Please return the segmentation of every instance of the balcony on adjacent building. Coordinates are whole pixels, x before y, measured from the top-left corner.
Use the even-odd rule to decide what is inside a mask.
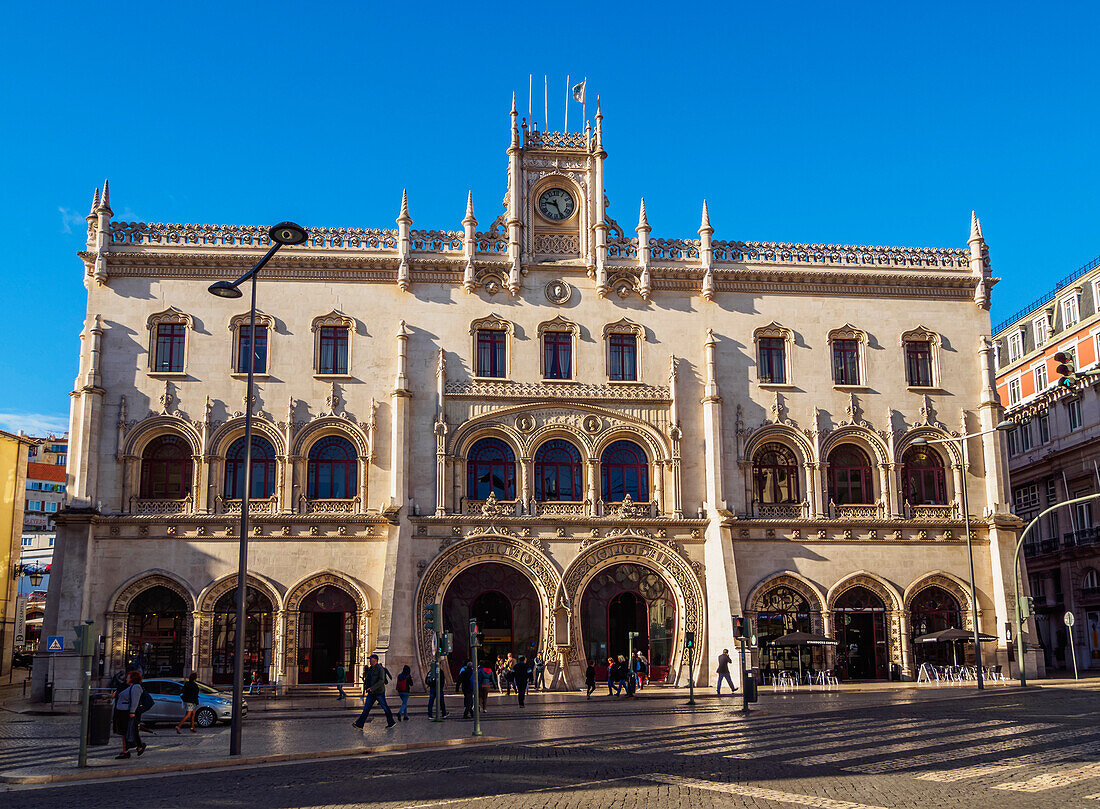
[[[1092,526],[1063,534],[1063,544],[1067,548],[1084,545],[1089,545],[1100,542],[1100,526]]]

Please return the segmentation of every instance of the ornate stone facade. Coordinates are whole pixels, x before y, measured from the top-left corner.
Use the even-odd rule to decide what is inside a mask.
[[[302,604],[322,587],[339,608],[356,665],[375,650],[391,663],[427,666],[431,640],[419,617],[426,603],[448,604],[450,583],[484,562],[496,562],[529,578],[538,602],[532,630],[561,687],[576,685],[586,655],[612,651],[626,628],[609,629],[607,638],[586,638],[581,605],[592,578],[625,565],[649,571],[667,594],[668,681],[685,682],[684,632],[695,632],[701,683],[722,647],[734,648],[731,614],[756,615],[763,597],[780,585],[806,595],[816,630],[832,631],[835,598],[858,581],[888,609],[890,660],[911,673],[906,594],[934,579],[968,612],[961,489],[968,486],[982,630],[1001,638],[996,655],[1005,664],[1004,626],[1012,611],[1004,586],[1017,523],[1006,511],[1002,451],[995,433],[971,439],[968,470],[952,444],[934,445],[928,498],[915,497],[905,454],[916,437],[950,438],[991,428],[999,418],[988,357],[990,270],[983,241],[958,250],[716,241],[705,203],[697,239],[653,238],[643,202],[634,238],[607,213],[602,114],[581,134],[531,130],[512,110],[505,209],[483,233],[468,196],[461,230],[413,231],[409,200],[403,197],[395,229],[312,228],[306,244],[281,250],[261,273],[259,294],[269,355],[252,403],[261,491],[251,509],[249,572],[273,605],[275,639],[265,676],[291,684],[333,651],[304,629]],[[244,382],[232,361],[242,311],[205,291],[210,281],[238,277],[269,245],[264,229],[114,222],[106,187],[89,214],[84,266],[89,310],[73,404],[70,510],[61,516],[48,614],[61,631],[83,616],[107,624],[112,668],[125,664],[127,611],[139,591],[162,582],[190,617],[184,666],[209,676],[212,600],[235,581],[240,503],[229,484],[243,469],[229,451],[243,433]],[[935,339],[937,388],[912,390],[906,379],[904,341]],[[782,346],[783,382],[757,377],[758,342]],[[833,346],[857,351],[858,386],[834,378]],[[159,374],[155,355],[179,339],[183,371]],[[847,447],[866,457],[838,479],[834,452]],[[77,676],[61,664],[55,679]]]

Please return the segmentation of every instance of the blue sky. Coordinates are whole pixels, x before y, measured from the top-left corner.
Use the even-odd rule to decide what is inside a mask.
[[[79,249],[93,189],[109,176],[116,219],[251,224],[293,219],[312,226],[393,226],[402,188],[407,186],[415,228],[460,228],[467,188],[484,225],[501,211],[511,93],[526,112],[528,74],[536,74],[535,118],[542,119],[541,76],[550,74],[551,125],[560,129],[567,72],[603,98],[609,214],[631,229],[643,194],[655,237],[694,236],[702,198],[707,198],[717,239],[964,247],[972,207],[982,219],[996,276],[994,321],[1015,311],[1100,251],[1097,233],[1100,163],[1097,159],[1100,4],[1090,3],[695,3],[685,10],[669,4],[287,4],[58,4],[9,8],[1,99],[9,121],[0,153],[7,192],[2,195],[10,236],[0,272],[7,295],[0,356],[0,428],[65,429],[85,304]]]

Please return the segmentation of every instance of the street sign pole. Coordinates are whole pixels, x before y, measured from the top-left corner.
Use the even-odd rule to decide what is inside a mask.
[[[739,647],[740,655],[741,680],[742,700],[742,706],[741,713],[749,713],[748,690],[746,675],[745,646],[747,639],[743,636],[736,639]]]
[[[87,743],[90,703],[90,687],[92,660],[92,627],[93,621],[85,619],[83,625],[74,625],[77,636],[79,647],[82,676],[81,691],[81,716],[78,761],[78,768],[87,768]]]
[[[473,680],[473,708],[474,728],[471,736],[483,736],[480,726],[480,670],[478,660],[478,630],[476,619],[471,619],[469,623],[470,637],[470,645],[472,656],[473,670],[472,674]]]
[[[694,685],[693,665],[694,651],[694,647],[688,647],[688,654],[689,678],[689,698],[688,705],[695,705],[693,684]]]
[[[1064,615],[1064,622],[1067,628],[1068,639],[1069,643],[1069,653],[1073,661],[1074,675],[1075,680],[1079,679],[1076,657],[1076,651],[1073,633],[1073,628],[1075,621],[1074,612],[1068,611]]]

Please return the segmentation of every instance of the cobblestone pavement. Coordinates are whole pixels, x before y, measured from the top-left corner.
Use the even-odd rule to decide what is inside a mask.
[[[666,716],[656,701],[640,713],[621,703],[556,705],[554,711],[578,715],[542,719],[536,711],[519,720],[516,708],[497,718],[485,732],[511,738],[505,743],[132,779],[108,783],[49,787],[44,797],[54,805],[115,807],[119,805],[212,807],[400,807],[404,809],[438,807],[614,807],[639,805],[669,807],[819,807],[823,809],[984,806],[1026,809],[1100,805],[1100,691],[1044,688],[1022,692],[1016,689],[975,694],[863,695],[766,695],[748,718],[729,711],[732,701],[694,717],[678,712]],[[331,735],[337,720],[319,719],[315,722]],[[385,738],[380,722],[367,727],[374,739]],[[468,724],[443,723],[452,734],[469,730]],[[309,727],[313,720],[270,723]]]

